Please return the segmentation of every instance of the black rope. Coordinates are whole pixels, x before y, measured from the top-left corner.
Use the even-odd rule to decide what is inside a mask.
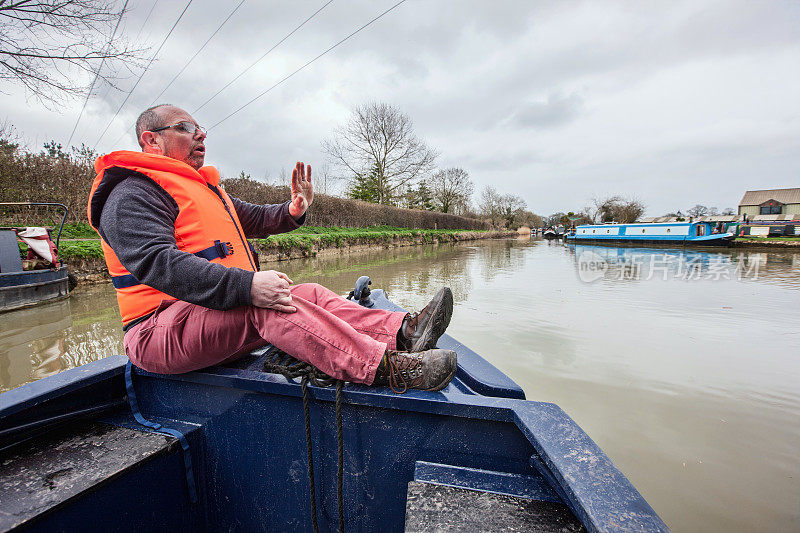
[[[310,410],[307,392],[309,377],[303,376],[301,383],[303,398],[303,402],[305,421],[305,426],[307,446],[307,452],[311,509],[313,529],[315,533],[319,532],[316,509],[315,482],[313,466],[313,458],[310,421]]]
[[[339,527],[339,532],[344,533],[344,508],[343,501],[344,457],[342,413],[342,391],[344,382],[331,377],[312,365],[298,360],[273,346],[268,351],[263,367],[265,372],[280,374],[290,380],[301,378],[305,425],[309,481],[309,492],[311,507],[313,529],[315,533],[319,532],[317,517],[315,485],[310,417],[310,403],[308,393],[308,383],[320,387],[336,386],[335,408],[336,412],[338,463],[337,482],[337,495]]]
[[[338,501],[339,529],[340,533],[344,533],[344,519],[343,496],[343,471],[344,461],[342,417],[341,407],[342,391],[343,383],[340,379],[336,384],[336,414],[337,434],[338,456],[337,496]]]

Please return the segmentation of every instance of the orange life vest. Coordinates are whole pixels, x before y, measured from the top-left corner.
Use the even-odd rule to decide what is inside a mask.
[[[99,226],[101,211],[112,189],[124,179],[133,175],[147,177],[164,189],[175,201],[179,210],[175,223],[176,244],[180,250],[226,266],[253,271],[257,269],[231,199],[219,186],[220,175],[214,167],[203,167],[197,170],[182,162],[165,156],[129,151],[117,151],[98,158],[95,164],[96,176],[89,196],[88,211],[89,222],[96,230]],[[105,260],[116,290],[118,302],[124,324],[153,312],[162,301],[175,298],[139,282],[121,263],[113,250],[105,241],[101,240]]]

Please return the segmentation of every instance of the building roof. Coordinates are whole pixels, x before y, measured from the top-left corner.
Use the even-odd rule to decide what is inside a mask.
[[[778,189],[762,190],[746,191],[742,199],[739,204],[741,206],[746,206],[759,205],[770,200],[775,200],[784,204],[800,204],[800,188],[790,188],[786,189]]]

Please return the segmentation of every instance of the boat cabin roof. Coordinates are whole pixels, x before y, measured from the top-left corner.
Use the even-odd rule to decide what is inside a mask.
[[[577,228],[597,228],[620,227],[642,227],[665,226],[675,227],[688,226],[692,226],[698,224],[698,223],[713,224],[712,222],[702,221],[694,221],[692,222],[681,222],[659,223],[648,223],[644,222],[626,223],[625,224],[619,223],[595,224],[581,225]]]

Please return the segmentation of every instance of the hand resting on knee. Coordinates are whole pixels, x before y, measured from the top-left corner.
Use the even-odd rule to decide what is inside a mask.
[[[256,307],[267,308],[283,312],[291,313],[296,312],[296,308],[292,304],[292,299],[289,287],[293,282],[286,274],[272,270],[255,273],[253,277],[251,288],[251,304]]]

